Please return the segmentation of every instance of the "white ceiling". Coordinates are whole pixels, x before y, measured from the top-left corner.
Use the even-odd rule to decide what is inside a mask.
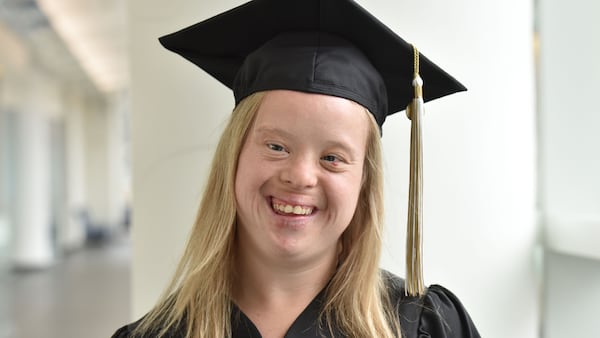
[[[126,0],[0,0],[0,21],[13,30],[23,40],[39,63],[51,73],[71,81],[80,82],[90,80],[98,90],[107,93],[125,90],[129,84],[129,69],[127,61],[127,27]]]
[[[127,29],[126,0],[37,0],[40,9],[46,14],[51,25],[67,45],[69,49],[100,90],[107,92],[112,92],[124,89],[129,81],[129,74],[127,60]]]

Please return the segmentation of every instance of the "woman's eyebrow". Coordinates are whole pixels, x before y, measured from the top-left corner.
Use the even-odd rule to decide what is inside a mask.
[[[255,133],[260,134],[275,134],[280,136],[289,137],[293,137],[293,135],[289,132],[281,128],[269,126],[260,126],[256,128]]]

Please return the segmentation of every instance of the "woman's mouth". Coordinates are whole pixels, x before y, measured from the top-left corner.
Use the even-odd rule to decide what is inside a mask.
[[[273,198],[271,202],[274,211],[279,214],[286,215],[312,215],[314,208],[309,206],[288,204],[284,202],[280,201],[276,201]]]

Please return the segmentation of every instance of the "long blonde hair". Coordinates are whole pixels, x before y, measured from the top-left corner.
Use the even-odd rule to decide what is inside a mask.
[[[214,156],[209,177],[196,219],[182,257],[170,283],[156,305],[142,320],[134,331],[134,335],[152,334],[157,337],[165,336],[170,331],[185,323],[186,338],[231,337],[231,292],[234,281],[234,252],[236,225],[236,206],[234,184],[240,150],[255,119],[265,92],[258,92],[244,99],[236,106],[222,135]],[[379,128],[369,112],[370,130],[363,173],[364,177],[357,208],[350,224],[342,236],[342,249],[338,268],[329,285],[322,315],[330,329],[335,326],[350,337],[400,337],[399,323],[388,298],[387,291],[379,271],[383,217],[383,179]]]

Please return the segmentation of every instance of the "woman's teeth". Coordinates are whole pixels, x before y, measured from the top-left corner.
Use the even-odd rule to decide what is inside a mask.
[[[305,215],[310,215],[314,209],[310,207],[296,206],[295,206],[284,204],[280,204],[274,203],[273,206],[274,210],[278,211],[278,212],[286,214]]]

